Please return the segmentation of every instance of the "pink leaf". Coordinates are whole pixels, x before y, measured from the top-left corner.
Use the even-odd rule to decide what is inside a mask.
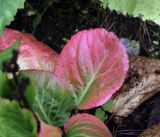
[[[73,137],[71,136],[77,137],[75,136],[82,137],[87,137],[85,136],[90,137],[112,137],[112,136],[110,132],[106,126],[105,126],[103,122],[96,117],[92,115],[88,114],[77,114],[77,115],[70,117],[72,118],[68,120],[64,127],[65,131],[67,135],[67,137]]]
[[[18,37],[22,39],[20,46],[20,54],[18,59],[18,63],[20,67],[20,69],[24,70],[27,69],[35,69],[42,70],[53,71],[56,60],[58,56],[58,54],[47,46],[41,42],[37,41],[32,35],[28,34],[23,34],[20,32],[15,30],[9,29],[5,29],[5,30],[2,36],[0,36],[0,51],[3,50],[4,50],[14,43]]]
[[[67,84],[72,92],[76,94],[76,101],[78,108],[83,109],[87,109],[95,107],[101,105],[107,101],[122,85],[126,75],[128,68],[128,57],[125,49],[118,38],[112,32],[108,32],[104,29],[100,28],[102,29],[97,29],[85,30],[78,33],[74,35],[64,48],[56,64],[54,73]]]
[[[41,125],[39,126],[41,126],[39,135],[37,136],[40,137],[62,137],[62,132],[60,128],[45,124],[43,121],[41,121]]]

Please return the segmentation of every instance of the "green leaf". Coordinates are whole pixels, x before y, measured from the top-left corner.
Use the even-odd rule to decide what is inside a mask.
[[[7,78],[6,73],[5,73],[1,71],[0,72],[0,97],[4,97],[8,95],[8,93],[12,91],[13,90],[11,86],[10,86]]]
[[[107,118],[107,116],[106,116],[104,111],[100,108],[96,109],[95,116],[96,114],[96,118],[97,117],[103,121],[105,121]]]
[[[131,15],[135,17],[142,17],[143,20],[151,20],[160,25],[160,1],[158,0],[100,0],[100,1],[105,9],[108,6],[111,10],[115,10],[119,12],[121,12],[125,15],[127,14]]]
[[[33,116],[31,112],[25,109],[21,109],[17,102],[15,101],[10,102],[10,101],[2,99],[0,99],[0,137],[37,137],[37,126],[36,121]]]
[[[4,86],[7,79],[6,78],[5,72],[4,74],[1,70],[0,72],[0,95],[1,97],[2,90]]]
[[[7,74],[4,73],[0,71],[0,96],[4,98],[10,98],[17,95],[18,94],[20,93],[18,92],[22,92],[24,91],[17,91],[16,89],[17,85],[14,80],[15,79],[7,79]],[[26,100],[30,106],[34,106],[33,105],[35,101],[36,93],[36,85],[34,81],[33,80],[29,80],[29,83],[26,88],[24,92],[24,94]],[[17,76],[18,81],[20,84],[20,82],[24,77],[24,76],[20,74],[18,75]]]
[[[105,111],[109,111],[112,107],[113,103],[113,100],[111,99],[109,100],[104,104],[103,103],[102,107]]]
[[[13,50],[17,50],[19,47],[20,43],[20,39],[17,39],[15,43],[11,44],[13,45],[11,46],[5,50],[4,51],[0,51],[0,70],[2,70],[2,65],[3,61],[10,59],[13,55],[13,53],[12,55]]]
[[[15,15],[16,15],[18,9],[23,8],[24,8],[24,4],[25,0],[13,0],[15,1],[11,0],[0,0],[0,35],[1,35],[5,26],[10,24],[12,20],[13,20]]]
[[[31,106],[33,106],[35,102],[35,98],[37,93],[37,86],[35,82],[33,81],[35,80],[29,79],[29,83],[26,88],[24,92],[25,99],[26,99],[28,104]],[[24,75],[20,73],[17,75],[17,77],[19,82],[23,80],[25,78],[29,78]]]
[[[36,17],[33,21],[33,26],[32,24],[33,30],[35,30],[40,23],[42,19],[42,15],[38,14],[37,15]]]
[[[35,81],[37,86],[37,93],[35,101],[34,108],[33,108],[38,114],[42,120],[51,125],[59,126],[63,126],[67,119],[70,117],[74,102],[72,97],[71,93],[66,90],[68,89],[63,88],[60,83],[59,81],[52,73],[44,71],[32,70],[24,70],[26,71],[21,71],[21,73]]]
[[[29,105],[32,106],[33,106],[34,102],[35,102],[36,92],[36,83],[35,85],[34,81],[30,80],[29,84],[26,89],[25,91],[25,95],[26,99],[27,100]]]

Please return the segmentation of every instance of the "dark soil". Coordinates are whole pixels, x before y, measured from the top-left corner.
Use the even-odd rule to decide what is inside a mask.
[[[116,125],[114,122],[114,120],[109,121],[107,124],[107,125],[114,136],[115,137],[137,137],[144,129],[152,127],[153,125],[158,123],[160,120],[160,109],[159,105],[160,101],[160,94],[158,94],[156,95],[150,99],[146,101],[141,105],[131,114],[126,118],[124,120],[122,124],[123,125]]]
[[[156,45],[154,41],[160,42],[160,28],[151,22],[144,22],[140,19],[127,16],[119,15],[115,12],[111,12],[109,9],[103,10],[97,0],[72,0],[68,1],[62,0],[54,0],[54,2],[45,9],[47,5],[48,1],[53,1],[51,0],[28,0],[24,10],[20,10],[12,23],[9,27],[14,28],[23,32],[32,33],[36,38],[45,43],[49,45],[51,48],[60,53],[63,47],[67,41],[73,34],[80,30],[94,28],[99,27],[103,27],[113,32],[120,37],[124,37],[139,41],[141,44],[141,55],[146,56],[153,56],[158,58],[160,57],[160,53],[157,53],[160,49],[158,45]],[[130,116],[125,119],[123,124],[119,127],[121,125],[116,125],[113,120],[109,121],[107,124],[114,137],[136,137],[146,128],[159,120],[160,120],[156,115],[154,110],[157,103],[155,102],[160,95],[159,95],[145,102],[138,108]],[[30,11],[41,13],[45,11],[42,15],[42,18],[38,25],[33,27],[33,22],[37,16],[37,14],[29,16]]]

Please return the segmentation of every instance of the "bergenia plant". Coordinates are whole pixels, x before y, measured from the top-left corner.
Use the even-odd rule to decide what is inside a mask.
[[[36,40],[32,35],[28,34],[23,34],[20,32],[15,30],[9,29],[5,29],[2,36],[0,36],[0,51],[2,51],[6,49],[12,45],[16,40],[16,39],[20,38],[21,40],[20,49],[20,55],[18,59],[18,63],[20,67],[21,70],[30,69],[36,69],[40,70],[53,71],[54,67],[54,65],[58,56],[58,55],[55,51],[51,50],[48,46],[43,43]]]
[[[36,66],[34,69],[34,62],[40,62],[43,67],[49,64],[50,58],[54,58],[54,52],[47,50],[46,52],[46,56],[44,56],[42,50],[44,47],[40,45],[35,46],[30,43],[24,50],[34,54],[26,54],[26,52],[22,52],[23,42],[21,42],[19,60],[21,60],[25,57],[30,58],[33,64],[27,63],[27,69],[31,67],[35,70],[23,70],[23,61],[19,63],[20,67],[22,71],[18,74],[21,75],[26,76],[33,80],[36,86],[37,95],[36,93],[34,104],[32,108],[39,118],[40,124],[40,128],[39,137],[63,137],[61,136],[70,137],[111,137],[111,134],[105,124],[101,120],[94,116],[90,114],[84,113],[80,113],[79,110],[86,110],[92,108],[97,107],[103,104],[112,97],[112,96],[122,85],[124,81],[128,68],[128,59],[126,51],[124,47],[120,41],[112,32],[107,32],[105,29],[99,28],[97,29],[85,30],[78,33],[74,35],[71,39],[65,46],[57,60],[57,53],[55,58],[56,62],[52,61],[53,71],[48,73],[48,69],[42,67],[42,69],[38,71]],[[25,35],[25,39],[21,33],[22,40],[28,39],[26,40],[32,42],[36,41],[33,37]],[[0,41],[3,41],[4,36],[0,37]],[[10,35],[12,32],[10,29]],[[1,50],[5,44],[1,48],[0,44]],[[32,53],[32,48],[34,50]],[[37,56],[40,58],[35,58]]]
[[[5,27],[6,26],[10,24],[12,20],[13,21],[14,20],[14,16],[15,16],[19,8],[20,9],[24,8],[24,6],[25,0],[14,0],[14,4],[13,1],[7,0],[0,0],[0,14],[1,12],[0,17],[0,35],[2,34]]]

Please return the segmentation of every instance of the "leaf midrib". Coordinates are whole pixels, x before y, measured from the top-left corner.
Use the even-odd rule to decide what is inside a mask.
[[[87,93],[88,95],[88,91],[90,87],[93,83],[95,80],[96,76],[99,72],[103,64],[108,56],[107,54],[103,59],[101,63],[100,63],[98,68],[93,75],[89,81],[89,82],[84,90],[82,89],[80,93],[80,97],[78,99],[76,103],[78,107],[79,106],[85,97]]]

